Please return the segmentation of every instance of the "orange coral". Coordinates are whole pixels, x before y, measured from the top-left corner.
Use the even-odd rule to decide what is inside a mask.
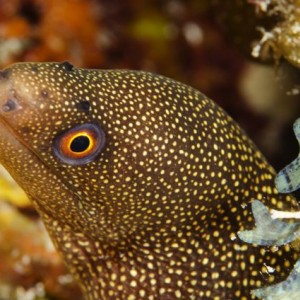
[[[2,21],[0,24],[0,51],[8,51],[8,55],[4,55],[0,61],[0,65],[4,66],[16,60],[35,61],[68,60],[79,66],[99,66],[102,60],[102,54],[99,43],[100,24],[98,15],[99,6],[96,2],[80,0],[50,0],[46,1],[36,0],[15,1],[9,3],[5,1],[0,8],[0,14]],[[9,42],[15,41],[19,39],[18,47],[12,51]]]
[[[0,201],[0,245],[0,257],[2,258],[0,262],[0,299],[2,295],[3,284],[11,290],[9,299],[16,299],[15,294],[17,290],[24,289],[24,291],[31,289],[38,285],[42,288],[45,295],[50,294],[58,299],[81,299],[79,290],[62,263],[60,257],[54,249],[43,226],[40,221],[35,221],[25,217],[10,206]]]

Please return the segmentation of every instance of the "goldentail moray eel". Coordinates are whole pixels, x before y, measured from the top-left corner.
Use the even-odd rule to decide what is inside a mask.
[[[271,209],[297,210],[297,203],[291,196],[278,194],[274,186],[274,171],[246,135],[226,113],[207,97],[189,86],[161,76],[143,72],[123,70],[99,70],[77,69],[68,63],[19,63],[0,72],[0,161],[29,196],[40,214],[55,245],[81,287],[86,299],[200,299],[239,300],[256,299],[251,290],[287,279],[299,254],[288,245],[273,248],[244,243],[237,235],[239,231],[253,229],[254,223],[250,202],[254,199],[260,200]]]

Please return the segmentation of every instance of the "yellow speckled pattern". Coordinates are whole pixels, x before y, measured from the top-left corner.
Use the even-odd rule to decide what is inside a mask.
[[[238,230],[254,228],[249,202],[257,198],[270,207],[279,209],[296,207],[296,203],[291,197],[278,195],[273,184],[274,172],[253,144],[225,112],[205,96],[192,88],[167,78],[143,72],[76,69],[66,63],[15,64],[0,73],[0,161],[29,195],[43,218],[49,232],[72,272],[81,284],[87,299],[213,299],[217,300],[254,299],[250,290],[272,283],[285,280],[299,254],[288,245],[277,248],[255,246],[242,242],[237,235]],[[99,155],[87,164],[73,165],[63,162],[55,154],[53,141],[63,132],[85,123],[96,124],[105,133],[105,144]]]

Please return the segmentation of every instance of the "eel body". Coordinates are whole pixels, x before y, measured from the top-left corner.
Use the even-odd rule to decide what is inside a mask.
[[[252,229],[254,225],[250,202],[256,198],[271,208],[291,210],[298,208],[296,201],[288,195],[279,195],[274,186],[274,171],[246,135],[224,111],[204,95],[190,87],[167,78],[149,73],[123,70],[97,70],[77,69],[66,63],[23,63],[14,65],[0,72],[0,161],[30,197],[41,216],[57,248],[88,299],[222,299],[256,299],[251,290],[282,281],[287,278],[299,256],[296,250],[287,244],[275,248],[244,243],[237,235],[239,231]]]

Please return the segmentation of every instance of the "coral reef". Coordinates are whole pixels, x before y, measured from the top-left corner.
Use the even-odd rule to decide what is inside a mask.
[[[278,0],[268,1],[254,1],[258,9],[261,13],[270,16],[276,16],[279,21],[275,23],[274,27],[269,30],[261,29],[263,35],[260,41],[253,49],[252,53],[254,57],[260,57],[264,59],[272,56],[276,61],[283,57],[289,62],[297,67],[300,67],[300,0]]]

